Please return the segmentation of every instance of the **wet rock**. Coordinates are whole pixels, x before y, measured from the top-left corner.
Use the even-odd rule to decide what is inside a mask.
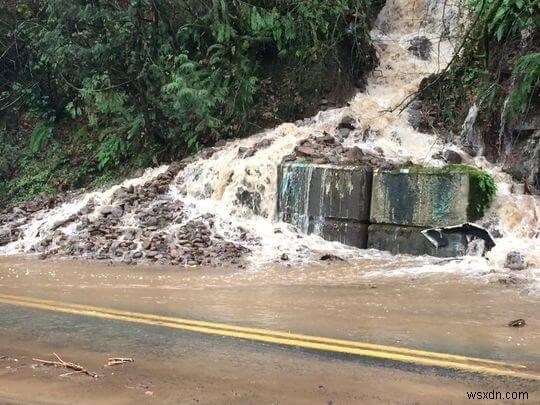
[[[344,259],[336,255],[332,254],[325,254],[320,257],[321,262],[322,261],[344,261]]]
[[[53,231],[70,223],[77,219],[79,217],[75,214],[74,214],[72,215],[71,215],[66,218],[60,220],[53,224],[50,229]]]
[[[357,122],[355,118],[351,115],[345,115],[343,117],[338,125],[338,129],[347,129],[352,131],[352,130],[356,129]]]
[[[317,139],[318,143],[321,143],[325,145],[334,145],[336,142],[335,138],[329,134],[327,133],[326,132],[323,136]]]
[[[348,137],[352,131],[351,129],[347,128],[339,128],[337,133],[338,133],[339,136],[344,139]]]
[[[103,206],[100,211],[101,215],[105,216],[106,215],[111,214],[114,208],[113,206],[109,205],[107,206]]]
[[[119,207],[120,206],[116,206],[111,210],[110,215],[116,218],[118,218],[122,217],[123,213],[124,213],[123,208]]]
[[[254,156],[256,152],[256,149],[252,148],[243,147],[239,147],[238,152],[238,157],[244,159]]]
[[[516,319],[518,320],[514,320],[508,323],[507,326],[511,327],[518,328],[526,326],[526,321],[523,319]]]
[[[508,286],[514,286],[524,284],[524,280],[512,275],[511,275],[504,277],[500,278],[497,280],[500,284]]]
[[[270,138],[267,138],[255,143],[253,147],[253,148],[257,150],[264,149],[272,145],[274,141],[274,140]]]
[[[142,248],[145,250],[149,249],[151,244],[151,240],[143,240],[142,243]]]
[[[408,49],[412,54],[419,58],[424,60],[428,60],[431,58],[432,44],[428,38],[424,36],[417,36],[410,40],[410,45]]]
[[[365,156],[363,152],[360,148],[355,146],[349,149],[345,152],[345,156],[348,162],[353,163],[361,163],[364,157]]]
[[[203,149],[200,153],[199,156],[204,159],[208,159],[212,157],[217,150],[217,148],[205,148],[207,149]]]
[[[417,109],[409,107],[407,111],[408,111],[408,121],[409,123],[414,129],[419,130],[423,128],[425,128],[425,118],[423,112],[419,109]]]
[[[0,246],[6,245],[12,241],[13,236],[11,232],[12,231],[6,230],[2,230],[4,231],[0,231]]]
[[[297,158],[296,157],[294,154],[289,154],[285,156],[284,157],[282,161],[284,162],[293,161]]]
[[[526,258],[523,254],[517,251],[512,251],[508,253],[506,258],[505,267],[512,270],[523,270],[527,267]]]
[[[451,149],[445,149],[442,154],[443,159],[448,163],[453,164],[459,164],[463,163],[464,160],[462,155],[456,151]]]
[[[159,222],[158,220],[159,219],[154,216],[149,216],[145,219],[144,224],[147,226],[157,226]]]
[[[310,146],[306,146],[302,145],[302,146],[297,147],[295,151],[299,157],[300,156],[301,156],[313,158],[320,158],[321,154],[314,148]]]

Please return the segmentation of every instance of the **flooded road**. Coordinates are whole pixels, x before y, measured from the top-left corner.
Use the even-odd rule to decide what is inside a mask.
[[[161,267],[107,265],[72,261],[41,261],[13,257],[0,259],[0,294],[22,296],[70,303],[274,330],[515,362],[526,365],[529,370],[540,371],[540,333],[539,298],[519,286],[449,274],[386,276],[365,274],[367,268],[385,265],[374,260],[363,264],[338,262],[294,268],[279,265],[258,271],[196,268],[183,270]],[[466,391],[503,388],[513,391],[520,387],[539,397],[532,382],[471,375],[320,352],[155,327],[0,304],[0,359],[1,397],[7,400],[36,402],[37,394],[43,403],[67,403],[73,397],[85,398],[89,402],[103,402],[110,394],[119,404],[132,399],[181,403],[200,402],[327,403],[408,403],[414,401],[422,403],[462,402]],[[57,377],[65,371],[36,366],[33,357],[51,358],[53,351],[105,376],[96,380],[81,376],[65,378]],[[135,363],[111,369],[103,367],[108,357],[135,357]],[[518,318],[526,319],[527,327],[507,328],[507,322]]]

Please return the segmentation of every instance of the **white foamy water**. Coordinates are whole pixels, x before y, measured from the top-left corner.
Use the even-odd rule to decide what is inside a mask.
[[[78,214],[80,210],[88,204],[92,203],[97,207],[96,212],[99,212],[99,208],[113,204],[113,196],[115,192],[122,187],[142,185],[167,170],[167,165],[156,168],[147,169],[141,177],[127,180],[106,190],[87,193],[71,202],[65,203],[45,212],[39,211],[33,215],[27,226],[24,227],[24,231],[21,238],[3,247],[0,247],[0,254],[18,254],[27,252],[34,246],[52,233],[52,229],[59,223]],[[62,227],[58,227],[68,236],[74,233],[77,222],[71,222],[68,226]]]
[[[200,156],[181,170],[171,184],[165,199],[182,203],[185,216],[182,222],[166,226],[161,232],[172,234],[193,219],[206,221],[205,214],[212,214],[213,232],[221,238],[243,245],[251,250],[250,259],[254,266],[276,261],[284,252],[293,263],[312,259],[315,252],[333,252],[344,258],[393,262],[393,268],[371,269],[367,273],[383,272],[388,275],[418,274],[438,272],[483,275],[503,272],[507,251],[518,250],[527,255],[530,269],[520,272],[521,276],[540,284],[540,255],[538,239],[540,231],[539,198],[517,192],[509,179],[495,166],[479,157],[471,162],[492,172],[499,182],[499,193],[485,220],[500,232],[496,247],[485,258],[473,257],[452,261],[442,261],[438,259],[401,257],[380,252],[361,250],[326,241],[314,235],[302,235],[290,225],[276,222],[277,167],[284,157],[292,153],[298,141],[327,132],[334,135],[345,146],[382,150],[386,157],[417,163],[439,165],[444,163],[432,156],[446,148],[460,150],[459,145],[444,144],[436,135],[419,132],[409,124],[409,111],[400,112],[399,104],[416,91],[423,78],[444,68],[451,59],[462,28],[463,8],[451,1],[435,0],[389,0],[378,17],[371,35],[379,56],[380,64],[370,77],[365,91],[356,95],[346,107],[322,112],[300,124],[287,123],[245,139],[231,141],[207,158]],[[96,206],[91,216],[98,216],[101,207],[115,205],[114,194],[118,189],[132,185],[143,186],[168,169],[164,167],[147,170],[142,177],[130,180],[104,191],[90,193],[54,209],[33,214],[19,239],[0,249],[1,254],[15,254],[29,251],[44,238],[50,235],[57,222],[75,215],[92,200]],[[426,61],[410,52],[411,40],[425,36],[431,43],[431,56]],[[335,129],[344,116],[353,116],[359,127],[343,140]],[[120,220],[123,228],[139,228],[143,226],[133,212],[126,212]],[[57,228],[69,237],[76,233],[81,221],[76,220]],[[263,143],[250,154],[245,151]],[[140,234],[135,240],[140,247]]]

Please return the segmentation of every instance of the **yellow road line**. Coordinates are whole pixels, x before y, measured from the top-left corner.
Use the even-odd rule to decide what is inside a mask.
[[[517,364],[511,364],[507,362],[451,354],[431,352],[427,351],[384,345],[315,336],[257,328],[240,326],[214,322],[192,320],[188,319],[155,315],[93,306],[76,304],[33,298],[0,294],[0,298],[7,300],[23,300],[31,302],[41,303],[90,311],[102,312],[110,314],[160,321],[176,323],[186,325],[208,327],[216,329],[240,332],[292,339],[350,347],[389,352],[394,353],[433,358],[456,361],[479,362],[486,364],[490,364],[506,366],[510,366],[516,368],[526,368],[526,366]]]
[[[25,297],[0,294],[0,303],[50,311],[144,324],[165,327],[195,332],[244,339],[268,343],[299,347],[324,351],[364,356],[428,366],[447,368],[470,372],[481,373],[530,379],[540,379],[540,375],[526,370],[526,366],[507,363],[491,360],[439,353],[335,339],[304,335],[217,323],[198,321],[131,312],[98,307],[64,303]]]

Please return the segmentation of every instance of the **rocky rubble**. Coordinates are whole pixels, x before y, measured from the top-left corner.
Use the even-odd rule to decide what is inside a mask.
[[[75,195],[65,193],[52,196],[43,195],[38,197],[33,200],[23,202],[18,204],[11,209],[0,212],[0,246],[4,246],[18,239],[22,234],[22,229],[30,220],[33,214],[46,210],[51,209],[68,200]]]
[[[38,253],[42,259],[52,255],[81,257],[87,259],[121,261],[127,263],[145,262],[175,265],[241,265],[243,256],[250,251],[239,244],[227,241],[216,232],[212,215],[196,218],[187,218],[183,201],[172,198],[169,194],[169,186],[180,170],[185,167],[186,162],[178,162],[170,165],[166,171],[143,184],[135,186],[121,187],[114,191],[108,203],[98,203],[95,198],[90,198],[76,214],[68,215],[53,223],[48,223],[39,231],[36,243],[27,250],[32,253]],[[41,199],[20,205],[0,216],[0,246],[4,246],[19,239],[30,221],[34,218],[45,215],[45,210],[71,200],[65,196],[53,200]]]
[[[382,150],[376,150],[362,149],[356,146],[352,147],[346,147],[335,137],[327,133],[322,136],[313,136],[307,139],[300,141],[296,147],[293,154],[286,157],[286,161],[295,161],[310,162],[318,164],[349,165],[366,165],[372,167],[386,168],[390,169],[396,166],[396,162],[390,159],[384,157]],[[338,127],[338,131],[343,132],[347,127]]]
[[[505,267],[511,270],[523,270],[527,268],[527,266],[526,257],[520,252],[516,251],[512,251],[508,253],[506,258]]]

